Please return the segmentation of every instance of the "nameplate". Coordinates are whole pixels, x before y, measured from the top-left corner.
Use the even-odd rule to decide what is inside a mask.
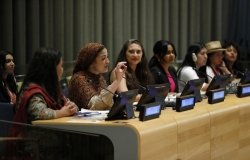
[[[192,94],[190,95],[177,97],[176,100],[176,111],[180,112],[188,110],[193,109],[195,105],[195,96]]]
[[[139,119],[140,121],[144,121],[153,119],[158,118],[161,113],[161,103],[159,102],[153,102],[155,103],[150,103],[142,105],[140,107]]]
[[[224,101],[225,97],[225,88],[219,88],[221,89],[210,90],[207,95],[208,97],[208,103],[211,104],[222,102]]]
[[[245,97],[250,95],[250,84],[243,84],[245,85],[241,85],[237,86],[237,95],[236,93],[237,97],[241,98],[244,97]]]

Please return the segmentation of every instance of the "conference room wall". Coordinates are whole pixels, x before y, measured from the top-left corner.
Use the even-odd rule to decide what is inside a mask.
[[[182,60],[186,52],[187,46],[191,43],[197,41],[221,40],[228,39],[238,42],[243,48],[244,53],[242,57],[244,59],[249,58],[250,46],[248,25],[249,27],[249,14],[250,2],[247,0],[208,0],[204,1],[200,0],[0,0],[0,50],[6,49],[14,52],[18,74],[24,74],[26,65],[30,60],[35,49],[41,46],[55,47],[63,52],[65,62],[72,64],[79,50],[85,43],[93,41],[100,42],[107,46],[110,55],[111,65],[112,66],[124,41],[130,38],[136,38],[142,41],[145,47],[148,59],[152,56],[152,48],[155,41],[161,39],[166,39],[171,41],[175,44],[178,54],[178,61]]]

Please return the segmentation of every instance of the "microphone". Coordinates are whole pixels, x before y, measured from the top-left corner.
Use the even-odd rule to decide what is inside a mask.
[[[137,84],[134,80],[134,84],[141,88],[142,90],[148,92],[148,89],[147,88],[143,86],[138,83]],[[127,80],[126,77],[123,76],[123,78]]]
[[[247,68],[244,72],[238,71],[240,70],[235,70],[236,75],[238,76],[239,75],[241,77],[245,76],[246,72],[247,74]]]
[[[120,96],[118,94],[114,93],[106,88],[105,88],[101,86],[98,86],[112,94],[115,98],[118,98]],[[92,80],[88,79],[87,78],[87,82],[91,84],[95,84],[94,83]]]
[[[194,70],[199,73],[200,73],[205,76],[210,77],[208,78],[213,79],[213,77],[203,72],[202,72],[196,68],[194,67],[192,67],[193,69]]]

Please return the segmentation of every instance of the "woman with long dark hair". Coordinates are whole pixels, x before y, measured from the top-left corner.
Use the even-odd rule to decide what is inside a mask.
[[[245,71],[247,71],[247,67],[246,69],[239,61],[240,57],[240,49],[238,45],[236,43],[228,41],[229,42],[225,42],[223,46],[226,50],[224,52],[224,59],[225,64],[228,69],[233,75],[236,78],[241,78]]]
[[[177,72],[177,74],[179,81],[179,86],[180,92],[181,92],[186,84],[189,80],[198,79],[203,77],[207,74],[204,73],[204,75],[200,75],[202,72],[198,71],[201,67],[206,65],[207,59],[207,50],[204,44],[202,43],[197,43],[199,42],[195,43],[194,43],[189,46],[188,49],[187,53],[184,59]],[[208,83],[204,83],[203,88],[202,86],[201,90],[205,91],[208,85],[206,84]]]
[[[135,89],[139,89],[139,93],[143,92],[141,87],[139,86],[145,86],[149,84],[153,84],[154,80],[150,71],[148,67],[148,62],[145,53],[144,48],[142,44],[139,40],[135,39],[130,39],[125,42],[122,47],[119,54],[116,62],[115,65],[119,63],[120,62],[126,62],[127,70],[117,90],[118,93],[126,91]],[[110,78],[110,82],[114,81],[115,78],[114,69],[111,73]],[[136,101],[140,100],[140,96],[137,96]]]
[[[169,83],[170,85],[170,92],[177,92],[179,91],[178,86],[176,71],[172,64],[175,60],[177,55],[176,50],[174,44],[169,41],[165,40],[158,40],[154,45],[153,50],[154,54],[152,58],[150,59],[149,63],[149,67],[155,79],[155,82],[158,84],[165,83]]]
[[[11,52],[7,51],[1,51],[0,54],[0,102],[4,102],[14,104],[16,103],[16,99],[17,89],[16,80],[14,75],[14,71],[15,65],[13,55]]]
[[[26,123],[31,123],[32,120],[45,119],[51,119],[63,117],[73,115],[78,111],[78,107],[74,103],[67,99],[63,96],[61,91],[59,82],[63,73],[63,66],[62,54],[58,50],[50,48],[40,48],[35,52],[33,57],[30,63],[24,80],[18,96],[17,107],[17,112],[15,117],[15,121]]]

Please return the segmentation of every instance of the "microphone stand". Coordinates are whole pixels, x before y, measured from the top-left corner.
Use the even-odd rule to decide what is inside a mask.
[[[105,88],[101,86],[98,86],[112,94],[115,98],[118,98],[120,96],[118,94],[114,93],[106,88]],[[88,79],[87,78],[87,82],[91,84],[95,84],[94,83],[92,80]]]

